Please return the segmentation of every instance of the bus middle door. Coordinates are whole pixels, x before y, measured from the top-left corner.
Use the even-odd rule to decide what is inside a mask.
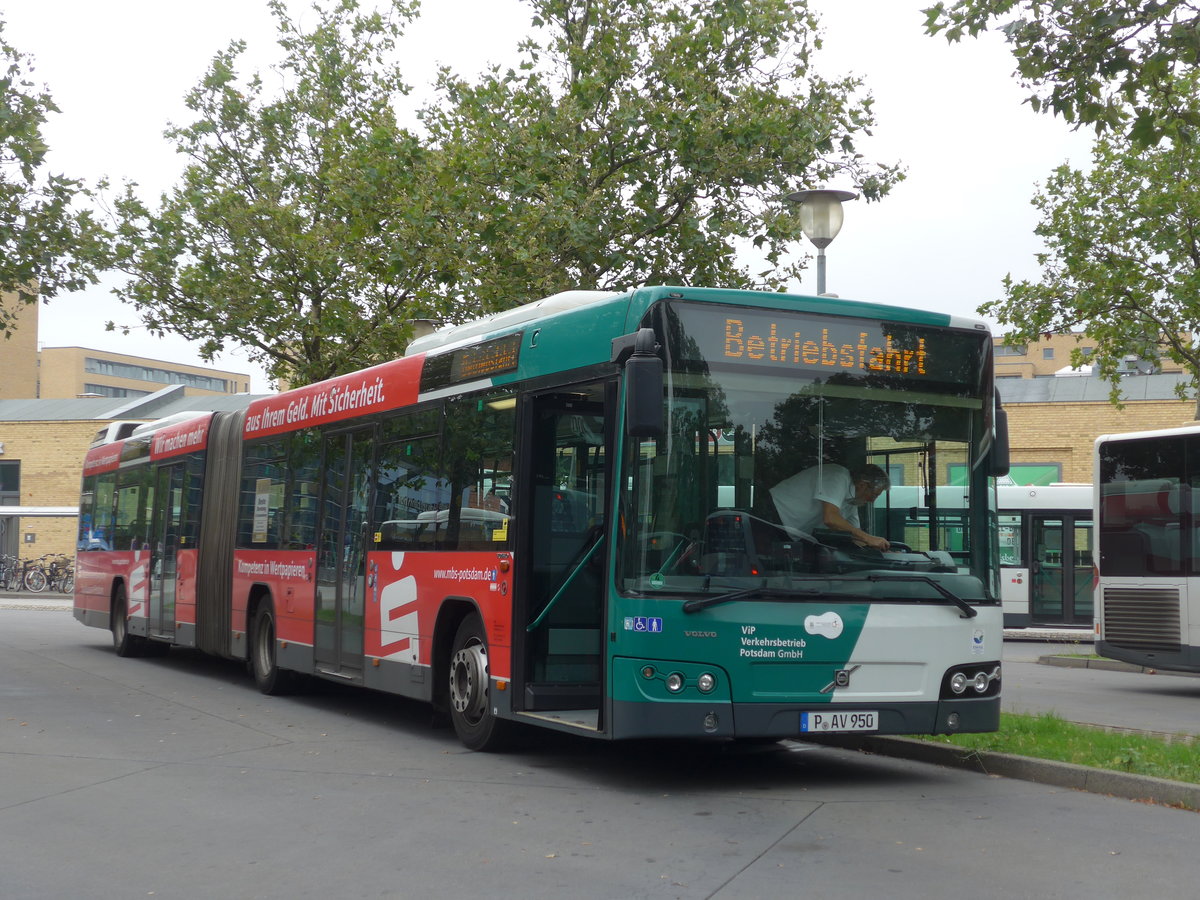
[[[371,513],[373,427],[325,435],[324,460],[318,539],[318,564],[314,618],[314,656],[318,673],[358,682],[363,678],[366,534]]]
[[[175,634],[178,550],[183,519],[184,495],[184,462],[161,466],[157,471],[154,495],[156,499],[150,541],[149,632],[152,636],[173,639]]]

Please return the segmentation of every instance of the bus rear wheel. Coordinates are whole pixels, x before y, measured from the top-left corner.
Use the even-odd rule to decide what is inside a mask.
[[[142,656],[144,650],[144,639],[130,633],[128,629],[128,605],[126,592],[123,585],[117,588],[113,603],[110,619],[110,629],[116,654],[120,657],[126,658]]]
[[[448,671],[450,708],[451,719],[458,738],[468,749],[484,751],[502,750],[511,740],[513,723],[496,717],[490,702],[488,651],[483,625],[478,615],[473,614],[466,617],[459,625],[453,642]]]
[[[265,695],[279,695],[289,693],[295,688],[295,673],[281,669],[278,665],[276,653],[276,633],[275,618],[272,605],[267,602],[260,605],[255,615],[251,634],[250,657],[251,669],[258,689]]]

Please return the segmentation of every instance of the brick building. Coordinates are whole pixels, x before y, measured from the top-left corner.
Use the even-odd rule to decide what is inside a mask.
[[[0,329],[0,383],[0,399],[30,397],[37,397],[37,306],[20,303],[14,293],[0,294],[0,305],[6,312],[16,315],[8,337]]]

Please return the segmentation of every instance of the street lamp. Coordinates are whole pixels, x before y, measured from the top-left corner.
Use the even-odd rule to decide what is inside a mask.
[[[818,249],[817,262],[817,295],[823,295],[826,290],[826,266],[825,249],[837,235],[843,223],[842,203],[857,198],[857,194],[849,191],[826,189],[796,191],[784,199],[799,204],[800,225],[803,232]]]

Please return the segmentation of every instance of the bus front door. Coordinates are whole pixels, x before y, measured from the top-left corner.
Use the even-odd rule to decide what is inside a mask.
[[[573,710],[579,725],[597,729],[602,685],[605,560],[608,555],[605,526],[612,453],[606,453],[607,435],[603,398],[604,386],[597,383],[570,394],[534,397],[525,420],[528,470],[518,486],[527,492],[524,499],[530,526],[523,530],[525,540],[522,575],[525,618],[525,687],[521,703],[526,711]]]
[[[174,638],[176,618],[177,563],[184,504],[184,462],[163,466],[157,470],[154,496],[156,500],[150,543],[149,633],[153,636],[170,640]]]
[[[362,680],[364,643],[365,545],[370,514],[373,432],[370,428],[326,435],[324,443],[324,463],[318,538],[318,567],[314,616],[314,654],[318,673],[354,681]]]

